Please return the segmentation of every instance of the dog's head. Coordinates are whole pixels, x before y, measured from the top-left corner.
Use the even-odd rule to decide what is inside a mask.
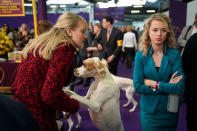
[[[102,77],[105,75],[106,71],[107,70],[108,70],[106,66],[107,63],[106,60],[99,61],[101,60],[97,57],[92,57],[94,58],[90,58],[83,61],[83,65],[80,67],[75,69],[74,71],[74,75],[78,77],[85,77],[83,78],[89,77],[93,77],[97,76]]]

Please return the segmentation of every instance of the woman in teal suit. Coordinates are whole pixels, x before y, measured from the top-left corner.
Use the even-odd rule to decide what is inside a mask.
[[[143,131],[176,131],[177,122],[178,118],[178,112],[171,112],[167,109],[169,94],[180,94],[184,92],[184,79],[182,67],[181,56],[179,52],[175,48],[175,42],[173,33],[169,17],[163,14],[153,14],[150,18],[145,27],[140,43],[140,51],[136,53],[133,78],[135,91],[141,94],[140,105],[140,112],[141,126]],[[178,106],[178,100],[177,103]]]

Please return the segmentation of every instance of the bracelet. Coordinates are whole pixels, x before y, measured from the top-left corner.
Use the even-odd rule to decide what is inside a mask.
[[[149,85],[151,88],[151,80],[148,81],[150,81],[150,85]]]
[[[148,85],[147,85],[149,88],[151,83],[149,79],[148,81]]]
[[[160,89],[159,88],[159,81],[156,81],[156,90]]]

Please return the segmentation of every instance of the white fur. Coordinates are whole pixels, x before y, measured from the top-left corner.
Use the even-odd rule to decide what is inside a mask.
[[[68,131],[72,131],[73,126],[74,124],[70,116],[68,119],[66,117],[65,119],[67,119],[68,125],[69,127]],[[76,126],[76,128],[80,128],[81,121],[81,117],[78,111],[76,114],[78,122],[78,124]],[[63,114],[65,118],[66,113],[64,111]]]
[[[133,112],[135,109],[138,103],[135,101],[133,97],[134,93],[133,80],[128,78],[120,77],[116,76],[112,74],[111,74],[114,80],[119,88],[120,89],[124,91],[125,91],[126,98],[128,99],[127,103],[122,105],[124,106],[122,107],[126,107],[132,102],[133,104],[133,108],[129,110],[129,112]]]
[[[102,68],[98,65],[102,62],[96,57],[92,58],[90,58],[86,60],[85,60],[83,65],[75,70],[74,74],[78,77],[93,77],[96,79],[95,80],[91,85],[85,97],[83,97],[71,91],[67,90],[65,92],[67,95],[79,101],[82,106],[86,107],[89,111],[90,117],[92,121],[97,128],[102,131],[124,131],[120,114],[119,99],[120,95],[120,91],[117,85],[111,75],[111,74],[105,64],[101,64],[104,65]],[[92,63],[92,61],[95,68],[88,71],[84,65],[85,64]],[[103,73],[104,71],[104,75],[102,75]]]
[[[116,76],[112,74],[111,73],[112,77],[119,88],[120,89],[124,91],[125,91],[126,94],[125,94],[128,100],[128,101],[127,103],[123,105],[123,107],[127,107],[132,101],[133,104],[133,108],[129,110],[129,112],[133,112],[137,106],[138,103],[135,101],[133,97],[134,93],[133,80],[128,78],[120,77]],[[108,65],[107,61],[103,59],[102,62],[103,63],[107,66],[108,66]]]

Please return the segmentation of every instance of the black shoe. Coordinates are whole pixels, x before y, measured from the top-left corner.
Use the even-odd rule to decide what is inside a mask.
[[[63,117],[63,112],[59,111],[56,111],[56,120],[57,120]]]

